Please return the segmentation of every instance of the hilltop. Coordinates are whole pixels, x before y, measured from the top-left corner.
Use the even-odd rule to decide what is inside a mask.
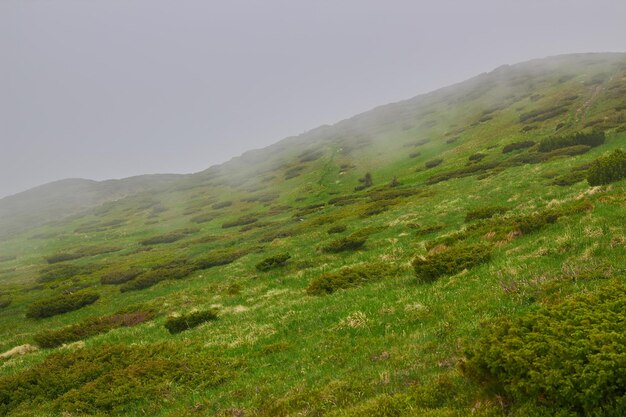
[[[623,357],[626,257],[624,155],[626,144],[626,54],[575,54],[504,66],[453,86],[377,108],[330,126],[323,126],[192,175],[142,177],[106,183],[75,180],[44,186],[0,201],[2,238],[0,253],[0,352],[18,351],[0,357],[0,415],[168,415],[271,416],[281,415],[390,416],[620,415],[624,410]]]

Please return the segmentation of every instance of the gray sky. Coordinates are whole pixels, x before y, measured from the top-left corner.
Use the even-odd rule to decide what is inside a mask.
[[[618,0],[434,1],[368,0],[197,0],[0,0],[0,197],[47,182],[68,177],[104,179],[159,172],[193,173],[237,155],[324,124],[330,124],[381,104],[403,99],[462,80],[505,64],[551,55],[576,52],[626,51],[626,1]]]

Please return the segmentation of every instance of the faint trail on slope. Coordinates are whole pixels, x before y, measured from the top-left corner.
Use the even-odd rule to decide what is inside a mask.
[[[604,90],[604,83],[595,86],[591,95],[576,111],[575,116],[575,123],[583,122],[582,123],[586,122],[587,112],[591,106],[596,100],[601,91]],[[613,74],[606,83],[610,83],[614,78],[615,74]]]

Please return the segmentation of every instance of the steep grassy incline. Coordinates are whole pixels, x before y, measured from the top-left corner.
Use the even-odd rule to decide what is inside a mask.
[[[0,416],[62,415],[251,416],[476,416],[624,415],[626,386],[622,380],[626,260],[626,157],[619,151],[626,148],[626,54],[586,54],[555,57],[501,68],[459,84],[395,104],[384,106],[331,126],[325,126],[144,192],[132,192],[71,217],[11,236],[0,243],[0,353],[0,403]]]

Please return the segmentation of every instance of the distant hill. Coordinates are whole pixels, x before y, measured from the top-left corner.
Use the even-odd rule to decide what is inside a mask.
[[[0,238],[31,229],[51,221],[58,221],[109,201],[113,201],[127,196],[162,188],[172,184],[181,179],[183,175],[165,174],[159,175],[144,175],[118,180],[97,181],[81,179],[66,179],[39,186],[17,194],[0,199]]]

